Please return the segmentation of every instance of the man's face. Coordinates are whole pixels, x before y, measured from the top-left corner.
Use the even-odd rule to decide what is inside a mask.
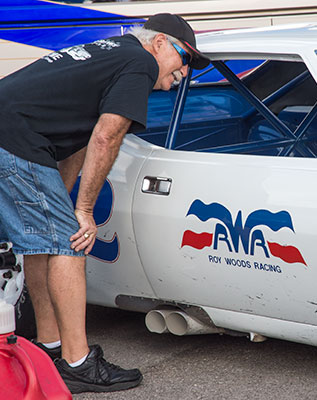
[[[180,55],[177,51],[171,44],[165,35],[159,34],[157,39],[154,45],[156,50],[154,57],[155,57],[157,62],[159,66],[159,75],[155,85],[153,89],[159,89],[167,91],[170,89],[174,81],[180,81],[182,77],[186,77],[188,72],[188,65],[183,65],[182,59]],[[188,51],[183,44],[179,42],[178,45],[186,51]]]

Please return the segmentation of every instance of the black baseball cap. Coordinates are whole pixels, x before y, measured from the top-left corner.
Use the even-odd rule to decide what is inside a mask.
[[[160,13],[152,16],[144,23],[144,28],[167,34],[177,39],[184,44],[187,48],[191,50],[193,56],[189,65],[196,69],[203,69],[208,66],[210,62],[209,58],[202,54],[196,47],[196,41],[194,33],[192,29],[188,23],[181,17],[175,14],[164,13]]]

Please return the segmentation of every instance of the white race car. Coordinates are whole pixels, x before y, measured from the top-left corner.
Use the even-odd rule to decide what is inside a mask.
[[[152,93],[149,104],[149,128],[139,135],[127,134],[120,154],[102,190],[95,208],[95,218],[99,227],[97,241],[87,261],[88,302],[146,313],[146,325],[153,332],[170,332],[176,334],[221,333],[250,335],[251,340],[263,340],[266,336],[317,345],[317,258],[314,247],[317,229],[317,115],[317,25],[304,25],[217,32],[198,35],[198,48],[211,58],[208,82],[202,83],[203,79],[195,77],[184,79],[177,91]],[[78,183],[71,196],[76,197]]]

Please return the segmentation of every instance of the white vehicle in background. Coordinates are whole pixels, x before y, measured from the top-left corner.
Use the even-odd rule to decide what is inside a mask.
[[[209,1],[203,0],[165,0],[129,1],[110,2],[99,0],[86,0],[81,4],[76,5],[82,8],[102,12],[115,13],[135,18],[145,18],[157,13],[173,13],[178,14],[185,18],[197,32],[213,29],[222,29],[256,27],[260,27],[294,23],[299,22],[309,22],[316,21],[317,5],[315,0],[266,0],[265,2],[261,0],[213,0]]]
[[[194,76],[184,79],[179,88],[168,92],[154,92],[150,99],[148,129],[138,135],[127,134],[118,158],[100,194],[95,209],[98,232],[96,243],[87,261],[87,298],[89,303],[143,312],[146,316],[146,325],[154,333],[170,332],[175,334],[222,333],[248,335],[254,342],[268,336],[317,346],[317,257],[314,249],[317,229],[317,72],[317,24],[217,32],[198,35],[198,48],[210,57],[209,82]],[[72,195],[76,199],[77,184]]]

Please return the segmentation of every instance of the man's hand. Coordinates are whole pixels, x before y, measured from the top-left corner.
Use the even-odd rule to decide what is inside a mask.
[[[89,254],[95,242],[97,233],[97,228],[92,214],[81,210],[75,209],[75,215],[78,221],[80,228],[77,233],[76,233],[70,237],[70,241],[72,242],[71,247],[73,249],[77,252],[84,249],[85,256]]]

